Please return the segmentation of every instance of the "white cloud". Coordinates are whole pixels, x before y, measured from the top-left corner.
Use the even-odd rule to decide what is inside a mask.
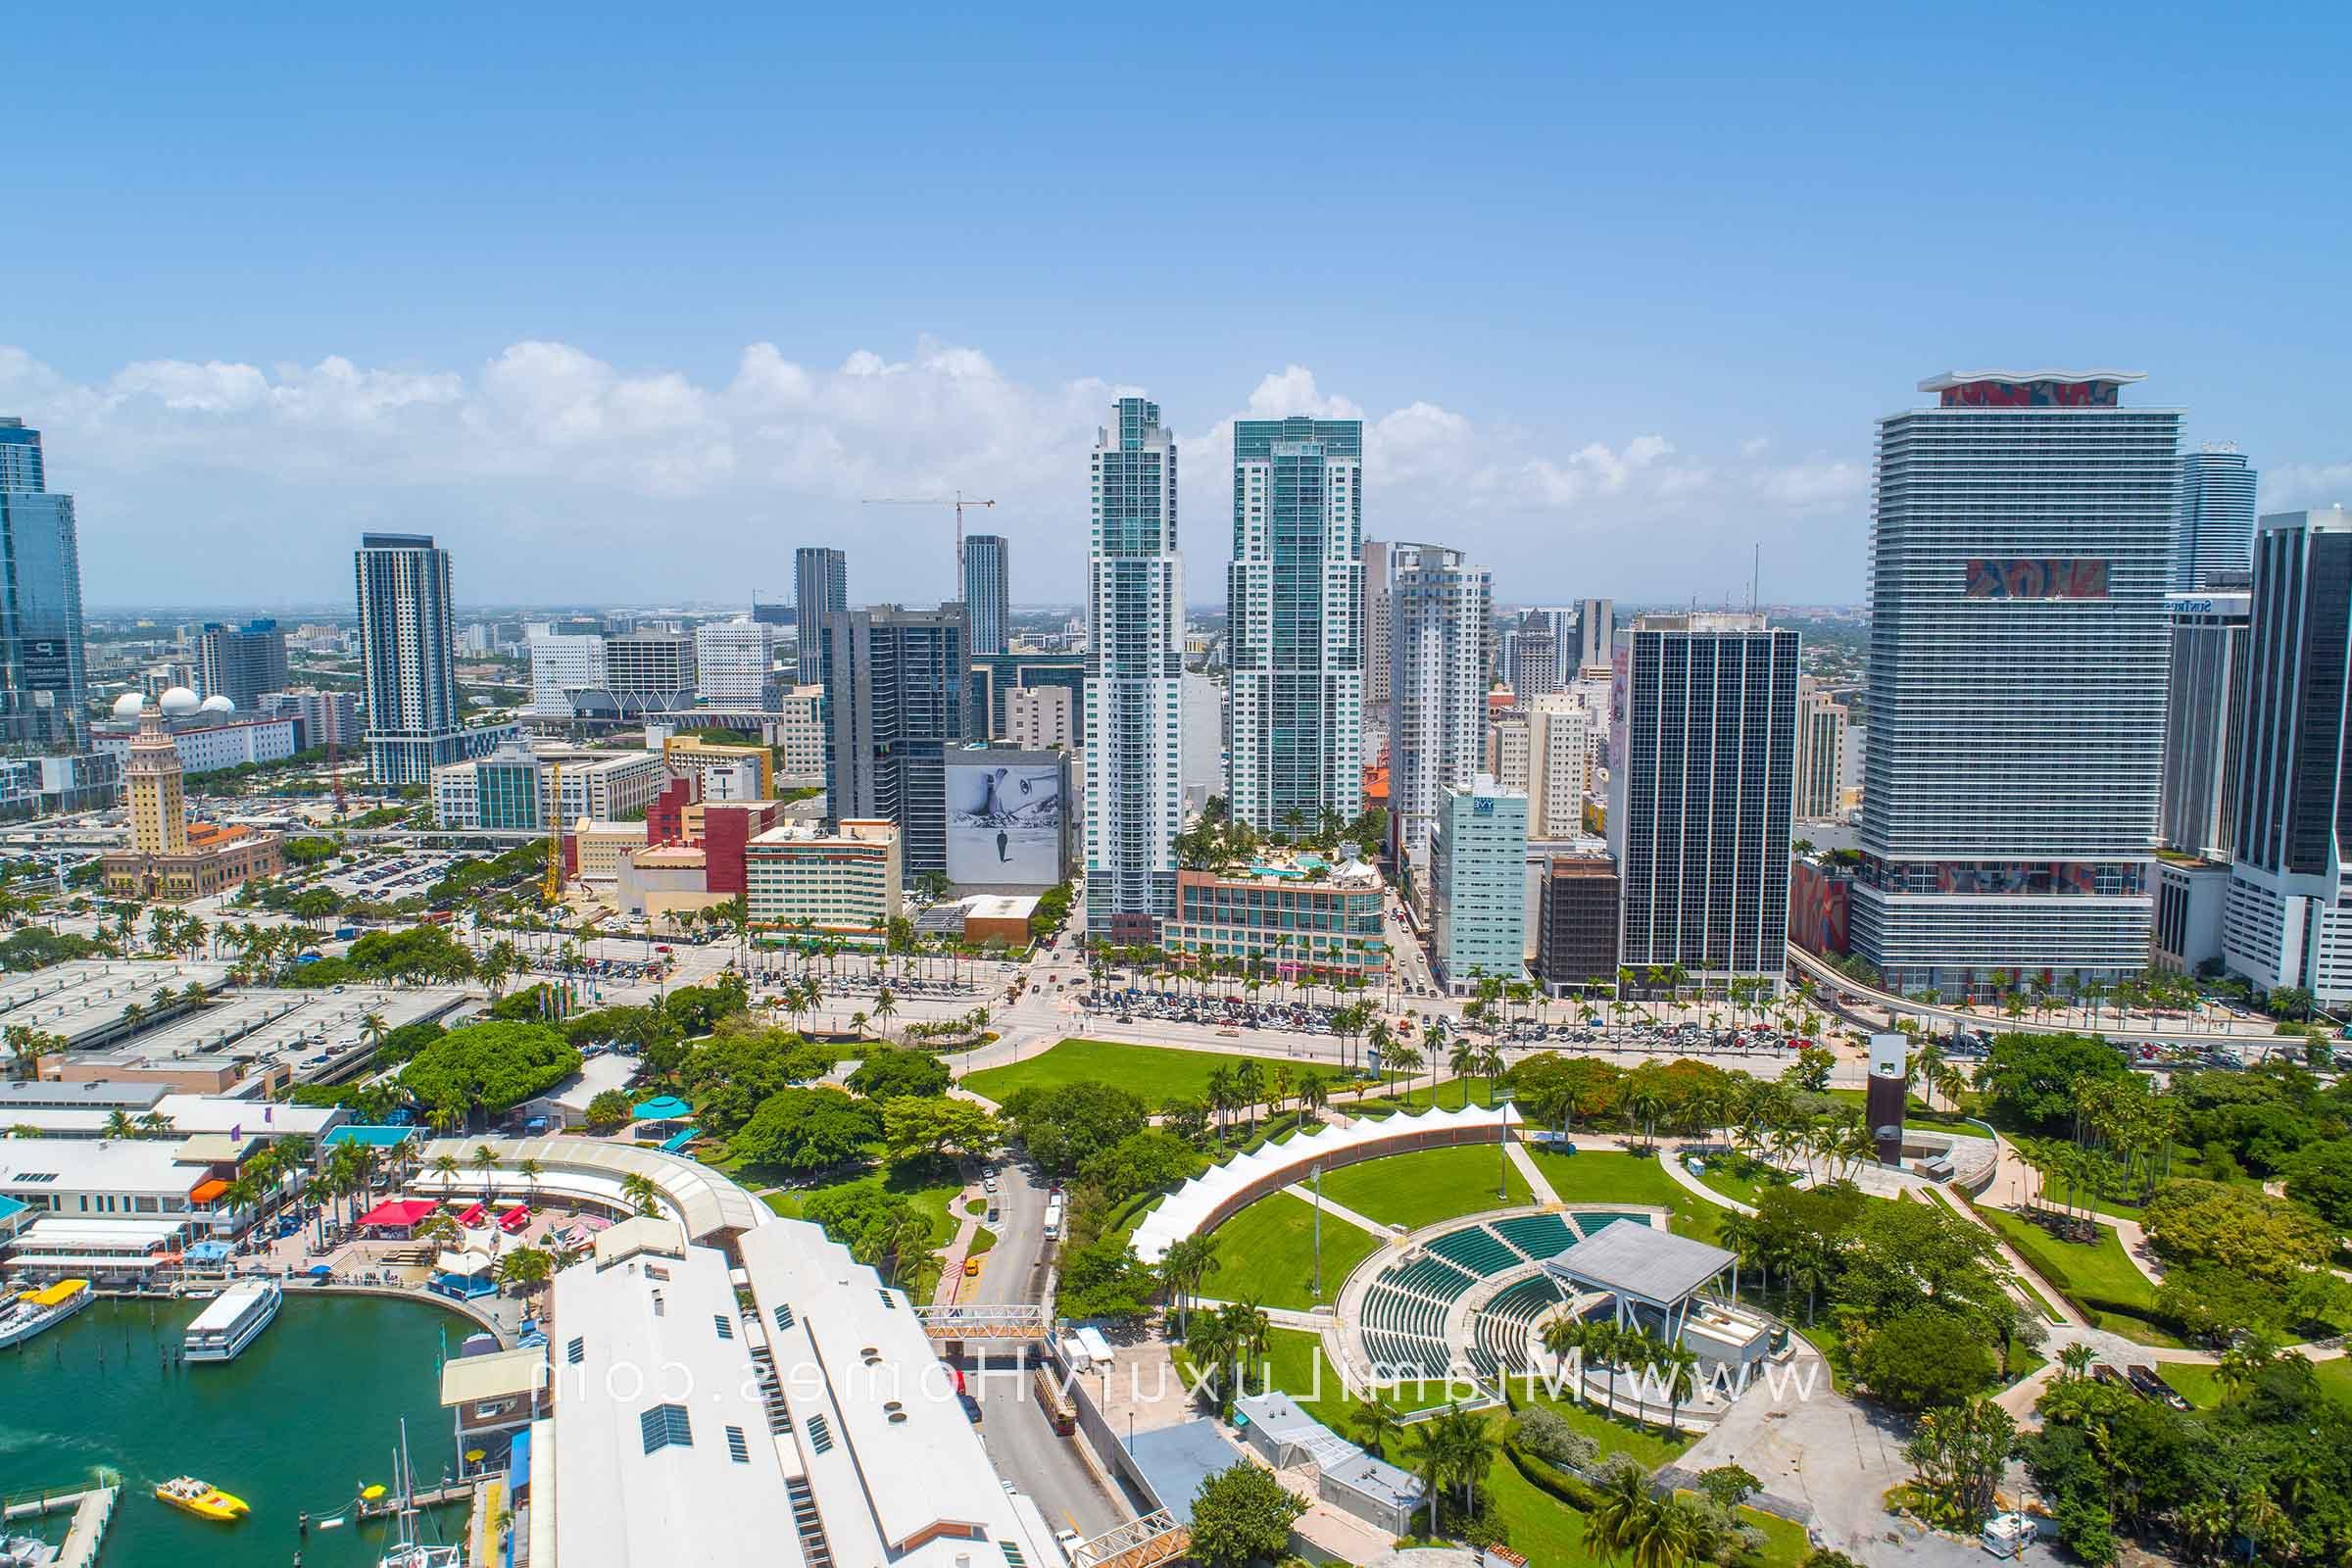
[[[2259,509],[2292,511],[2352,505],[2352,463],[2284,464],[2261,472]]]

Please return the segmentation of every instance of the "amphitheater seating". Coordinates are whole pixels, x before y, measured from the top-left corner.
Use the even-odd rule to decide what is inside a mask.
[[[1473,1226],[1438,1237],[1427,1245],[1430,1251],[1445,1257],[1482,1278],[1506,1270],[1522,1261],[1503,1241],[1485,1226]]]
[[[1589,1238],[1609,1224],[1621,1222],[1648,1223],[1643,1215],[1615,1212],[1578,1212],[1569,1216],[1582,1237]]]
[[[1552,1212],[1515,1216],[1491,1222],[1491,1228],[1531,1260],[1541,1261],[1558,1254],[1579,1239],[1560,1215]]]
[[[1527,1348],[1528,1329],[1543,1312],[1563,1298],[1549,1277],[1538,1275],[1507,1288],[1473,1316],[1471,1361],[1482,1376],[1494,1376],[1499,1371],[1515,1375],[1529,1370]]]
[[[1389,1269],[1381,1275],[1382,1282],[1446,1302],[1456,1299],[1472,1288],[1480,1276],[1436,1256],[1425,1256],[1410,1263]]]

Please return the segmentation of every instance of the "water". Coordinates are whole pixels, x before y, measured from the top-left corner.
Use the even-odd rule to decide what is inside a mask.
[[[432,1485],[455,1460],[451,1416],[437,1405],[437,1363],[445,1328],[451,1351],[475,1324],[420,1301],[311,1294],[290,1288],[276,1322],[233,1363],[166,1367],[160,1361],[205,1302],[102,1301],[18,1349],[0,1351],[0,1494],[84,1486],[101,1465],[121,1472],[123,1486],[100,1559],[103,1568],[258,1568],[290,1563],[299,1548],[306,1568],[372,1568],[383,1546],[384,1523],[360,1524],[349,1507],[360,1483],[390,1483],[400,1419],[408,1421],[412,1463],[420,1487]],[[190,1473],[247,1500],[253,1512],[235,1524],[209,1523],[168,1508],[150,1495],[156,1482]],[[466,1513],[458,1506],[433,1521],[448,1541],[463,1533]],[[61,1541],[68,1515],[49,1515],[43,1538]],[[341,1530],[320,1531],[316,1521],[341,1510],[349,1521]],[[306,1541],[298,1534],[297,1515],[307,1509],[314,1523]]]

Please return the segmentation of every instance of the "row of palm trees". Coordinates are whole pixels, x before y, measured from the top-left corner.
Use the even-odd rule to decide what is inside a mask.
[[[1546,1323],[1539,1336],[1545,1351],[1563,1363],[1574,1355],[1582,1366],[1601,1365],[1606,1377],[1606,1403],[1614,1407],[1614,1384],[1621,1370],[1632,1375],[1637,1397],[1638,1424],[1647,1429],[1646,1399],[1650,1390],[1661,1388],[1669,1402],[1667,1428],[1674,1431],[1679,1423],[1679,1406],[1686,1393],[1697,1393],[1699,1359],[1686,1345],[1653,1334],[1639,1322],[1620,1324],[1612,1321],[1587,1320],[1563,1313]]]

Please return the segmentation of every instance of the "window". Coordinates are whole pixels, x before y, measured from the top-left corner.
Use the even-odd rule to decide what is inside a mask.
[[[807,1425],[812,1450],[819,1454],[828,1452],[833,1446],[828,1418],[820,1412],[809,1415]]]
[[[793,1310],[789,1303],[779,1303],[773,1310],[773,1318],[778,1330],[790,1330],[794,1325],[795,1320]]]
[[[650,1408],[641,1415],[641,1430],[645,1453],[652,1454],[666,1446],[691,1447],[692,1440],[687,1410],[683,1405],[664,1403]]]
[[[567,1342],[565,1352],[567,1362],[576,1365],[582,1363],[584,1356],[584,1337],[575,1337]]]
[[[712,1320],[717,1337],[722,1340],[731,1340],[735,1337],[732,1323],[725,1314],[713,1314]]]
[[[734,1463],[749,1464],[748,1446],[744,1431],[740,1426],[729,1425],[724,1428],[728,1451]]]

